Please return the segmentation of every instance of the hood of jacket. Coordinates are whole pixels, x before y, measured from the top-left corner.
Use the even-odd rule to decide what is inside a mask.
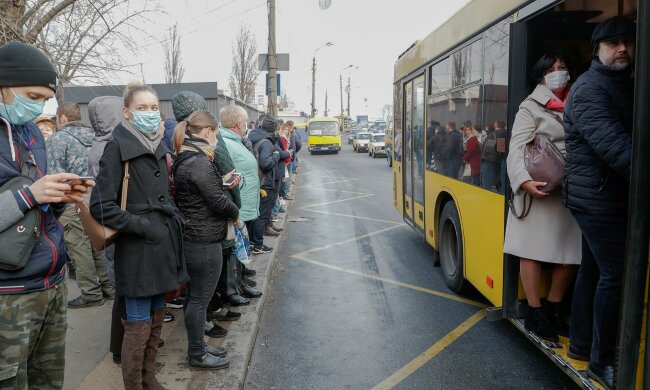
[[[79,121],[74,121],[68,123],[62,127],[59,131],[63,131],[73,137],[83,145],[86,147],[91,147],[94,134],[93,129],[87,124],[83,122]]]
[[[253,145],[260,141],[264,139],[268,139],[272,144],[274,143],[273,136],[273,134],[269,133],[261,128],[257,128],[252,130],[249,132],[248,138],[251,142]]]
[[[103,96],[92,99],[88,106],[89,119],[92,127],[95,133],[95,138],[107,140],[116,126],[124,120],[123,111],[123,99],[115,96]]]

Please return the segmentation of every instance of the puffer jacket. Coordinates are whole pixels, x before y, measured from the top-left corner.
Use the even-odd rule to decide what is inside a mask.
[[[632,149],[631,130],[632,132],[634,82],[630,70],[615,71],[603,65],[598,59],[594,59],[589,70],[581,75],[571,89],[564,113],[564,125],[566,136],[566,153],[565,176],[563,184],[563,199],[565,206],[572,210],[597,214],[621,215],[626,213],[628,208],[628,196]]]
[[[264,176],[264,182],[261,186],[262,189],[269,190],[273,190],[275,186],[276,171],[276,167],[280,158],[279,153],[275,153],[275,149],[273,135],[260,128],[256,128],[251,131],[248,137],[252,144],[253,148],[255,148],[259,142],[262,142],[259,147],[258,165],[261,172]],[[259,177],[260,181],[262,181],[263,177]]]
[[[19,200],[25,198],[9,191],[0,192],[0,231],[1,231],[21,220],[26,212],[32,208],[39,207],[40,222],[38,239],[24,268],[17,271],[8,271],[0,270],[0,295],[9,294],[19,294],[37,291],[47,290],[59,284],[64,278],[65,270],[64,266],[67,258],[65,244],[63,238],[63,227],[58,223],[57,218],[65,208],[66,204],[51,204],[46,207],[41,207],[30,197],[31,205]],[[40,176],[48,174],[45,143],[41,131],[31,122],[22,126],[12,126],[11,130],[7,130],[4,120],[0,120],[0,185],[21,174],[21,164],[28,159],[28,151],[21,139],[28,144],[37,164]]]
[[[222,128],[220,132],[226,147],[238,172],[242,174],[242,180],[239,186],[241,198],[240,219],[243,221],[251,221],[256,219],[259,214],[259,204],[260,200],[259,191],[259,183],[257,162],[252,154],[247,148],[242,137],[231,130]]]
[[[48,163],[48,169],[51,174],[64,172],[76,174],[82,176],[87,176],[89,167],[88,158],[94,134],[92,128],[80,121],[76,121],[68,123],[62,128],[51,136],[46,142],[46,147]]]
[[[112,137],[112,132],[116,126],[124,120],[123,111],[123,99],[115,96],[101,96],[91,100],[88,106],[89,120],[95,133],[88,158],[89,167],[88,174],[92,176],[97,176],[99,169],[99,162],[102,156],[106,144]]]
[[[204,152],[198,150],[193,151],[191,146],[188,150],[181,151],[173,165],[175,193],[175,201],[185,220],[185,226],[184,239],[192,242],[211,243],[221,242],[225,239],[227,232],[227,221],[238,218],[239,211],[236,205],[225,196],[222,186],[222,180],[212,162]],[[196,143],[200,142],[198,138],[192,137],[192,141]]]

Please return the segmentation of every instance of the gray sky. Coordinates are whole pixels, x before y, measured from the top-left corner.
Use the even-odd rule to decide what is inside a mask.
[[[290,53],[290,72],[282,72],[282,88],[296,104],[296,109],[309,112],[311,99],[311,62],[314,49],[329,41],[335,44],[317,52],[317,74],[316,101],[319,115],[323,115],[325,90],[328,89],[330,116],[340,112],[339,82],[340,69],[352,64],[359,67],[358,71],[344,72],[344,86],[349,72],[352,84],[351,115],[367,114],[378,117],[384,104],[392,104],[393,65],[399,55],[416,40],[423,38],[469,1],[462,0],[333,0],[330,9],[320,10],[317,0],[276,0],[277,14],[277,53]],[[176,21],[182,36],[181,44],[185,70],[184,82],[216,81],[226,89],[232,63],[231,47],[241,23],[247,24],[256,37],[258,53],[266,53],[268,34],[266,0],[159,0],[165,13],[157,17],[156,24],[146,27],[154,38],[139,35],[134,37],[140,48],[138,54],[127,63],[143,63],[144,74],[147,83],[164,83],[164,59],[162,45],[155,41],[168,37],[167,29]],[[264,93],[263,72],[258,79],[259,90]],[[135,76],[119,75],[119,82],[127,82]]]

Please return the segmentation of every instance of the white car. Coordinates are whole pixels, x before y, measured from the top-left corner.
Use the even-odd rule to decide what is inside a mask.
[[[358,132],[353,142],[353,149],[358,153],[363,152],[368,150],[368,144],[370,139],[372,135],[372,133],[368,132]]]
[[[386,156],[385,141],[385,133],[374,133],[371,137],[368,144],[368,155],[374,158],[378,156]]]

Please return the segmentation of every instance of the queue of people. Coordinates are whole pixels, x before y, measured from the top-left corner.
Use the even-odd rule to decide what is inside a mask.
[[[228,334],[217,321],[236,321],[242,315],[231,309],[263,295],[252,278],[256,271],[247,267],[251,255],[270,252],[274,249],[264,244],[264,236],[282,231],[273,224],[272,208],[281,200],[290,200],[288,182],[299,144],[295,139],[292,122],[280,126],[274,118],[262,114],[254,129],[244,108],[226,105],[219,113],[219,120],[206,110],[205,98],[190,91],[179,92],[171,101],[175,118],[163,119],[156,90],[137,81],[126,86],[123,98],[104,96],[93,99],[88,106],[90,124],[83,123],[78,104],[60,104],[55,119],[39,119],[46,100],[53,98],[57,88],[57,72],[47,56],[31,45],[13,42],[0,46],[0,335],[1,388],[62,388],[63,382],[67,309],[97,306],[113,300],[110,346],[114,361],[120,364],[126,389],[161,388],[155,377],[156,355],[164,341],[160,339],[163,323],[169,320],[165,306],[183,307],[188,340],[188,364],[193,367],[216,369],[228,367],[227,350],[206,344],[204,336],[220,338]],[[78,212],[85,202],[94,220],[118,232],[112,244],[102,249],[93,246]],[[81,295],[71,300],[67,300],[66,269],[75,272]]]

